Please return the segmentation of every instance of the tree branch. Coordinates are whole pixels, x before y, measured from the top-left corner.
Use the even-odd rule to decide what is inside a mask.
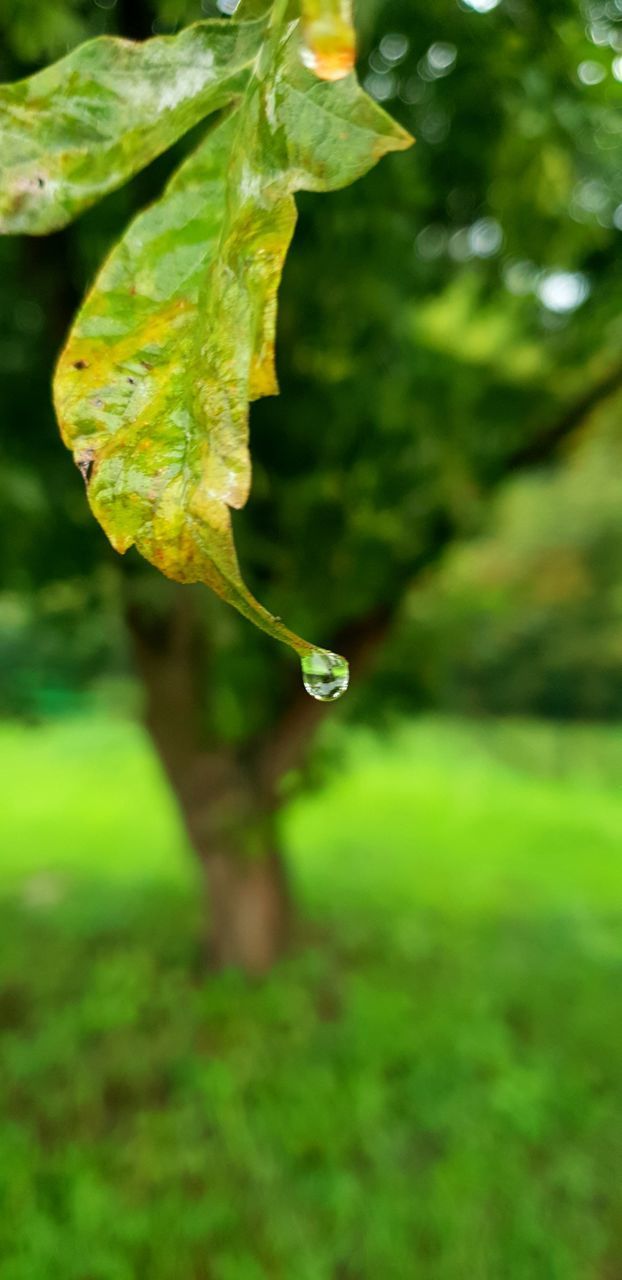
[[[436,522],[433,541],[410,567],[404,589],[394,602],[374,610],[366,617],[349,625],[331,639],[329,647],[348,656],[352,675],[356,680],[367,671],[384,645],[400,613],[405,591],[425,572],[438,562],[450,544],[460,536],[460,527],[448,512]],[[326,715],[328,705],[311,699],[298,688],[261,752],[260,775],[263,786],[276,800],[279,780],[286,773],[301,766],[307,753],[309,744]],[[537,439],[515,451],[487,487],[490,492],[513,474],[554,460],[558,452],[597,408],[622,389],[622,365],[616,365],[578,401],[547,427]]]
[[[598,407],[622,389],[622,365],[616,365],[608,371],[600,381],[588,389],[585,395],[571,406],[535,440],[517,450],[511,455],[507,466],[502,473],[502,478],[516,471],[547,463],[554,459],[558,450]]]

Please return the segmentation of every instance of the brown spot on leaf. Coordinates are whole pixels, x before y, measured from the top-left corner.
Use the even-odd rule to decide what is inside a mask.
[[[83,370],[89,367],[87,361],[81,359],[73,363],[73,368],[77,370]]]
[[[75,455],[75,461],[84,481],[86,487],[88,486],[92,473],[95,457],[95,453],[93,449],[85,449],[80,453]]]

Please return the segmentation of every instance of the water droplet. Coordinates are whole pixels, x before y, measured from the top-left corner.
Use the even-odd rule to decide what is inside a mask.
[[[337,700],[347,691],[349,682],[349,667],[346,659],[338,655],[325,650],[315,650],[301,659],[303,682],[307,692],[318,701],[327,702]]]
[[[321,79],[329,81],[336,81],[345,77],[353,70],[356,51],[351,9],[351,0],[328,0],[327,12],[320,14],[313,12],[303,20],[303,39],[301,54],[303,63]]]

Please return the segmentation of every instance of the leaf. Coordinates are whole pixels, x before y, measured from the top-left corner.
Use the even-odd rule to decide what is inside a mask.
[[[266,29],[263,19],[241,23],[215,20],[198,23],[174,37],[158,37],[139,44],[105,36],[83,44],[59,62],[28,79],[0,87],[0,233],[42,234],[61,228],[105,194],[117,188],[211,112],[220,109],[245,88]]]
[[[174,177],[160,201],[136,219],[105,265],[76,322],[57,371],[54,396],[63,436],[88,480],[89,502],[115,547],[122,552],[132,545],[166,574],[183,582],[203,581],[263,629],[304,655],[313,649],[255,602],[241,579],[233,542],[229,509],[242,507],[249,492],[248,401],[277,391],[274,357],[277,291],[296,216],[293,192],[302,189],[322,191],[345,185],[364,173],[387,151],[407,147],[412,139],[363,93],[352,76],[334,85],[317,80],[301,65],[299,25],[291,23],[271,34],[272,49],[250,80],[240,105],[229,112]]]

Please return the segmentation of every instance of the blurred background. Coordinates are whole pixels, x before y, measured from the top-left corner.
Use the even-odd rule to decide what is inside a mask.
[[[292,658],[201,589],[178,590],[131,556],[120,562],[88,513],[81,480],[57,435],[49,397],[53,364],[82,292],[133,212],[155,197],[188,141],[59,235],[0,242],[0,1280],[618,1280],[622,1275],[622,431],[622,0],[359,0],[360,76],[369,92],[417,135],[415,150],[389,159],[359,185],[331,197],[305,197],[281,295],[278,358],[283,396],[253,407],[254,496],[234,521],[243,572],[261,600],[299,631],[353,659],[352,693],[329,712],[305,698]],[[0,5],[0,79],[28,75],[91,35],[163,35],[218,9],[206,0],[15,0]]]

